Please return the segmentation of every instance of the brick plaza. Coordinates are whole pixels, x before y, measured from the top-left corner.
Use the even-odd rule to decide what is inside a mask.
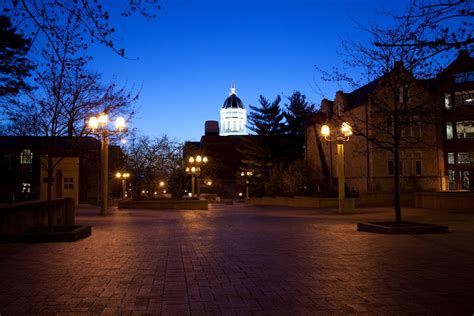
[[[277,207],[211,204],[209,211],[114,210],[112,216],[100,217],[98,208],[80,207],[77,211],[76,223],[93,226],[92,237],[74,243],[22,244],[0,244],[0,315],[22,315],[32,313],[66,315],[166,314],[177,315],[193,314],[258,315],[303,314],[313,315],[336,314],[413,314],[472,315],[474,310],[474,212],[464,212],[403,209],[405,220],[449,225],[451,233],[419,235],[384,235],[356,232],[356,223],[362,220],[393,219],[392,211],[387,208],[359,209],[355,215],[341,215],[332,210],[296,209]]]

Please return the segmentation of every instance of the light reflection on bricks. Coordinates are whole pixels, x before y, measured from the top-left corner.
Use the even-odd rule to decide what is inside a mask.
[[[410,220],[450,225],[451,234],[389,236],[356,232],[356,221],[392,218],[391,209],[362,209],[355,215],[340,215],[331,210],[289,209],[285,208],[211,205],[209,211],[156,211],[146,210],[114,211],[112,216],[101,218],[97,208],[82,208],[78,210],[77,223],[93,226],[93,236],[75,243],[27,244],[0,244],[0,315],[12,315],[32,313],[67,315],[74,314],[106,315],[213,314],[233,315],[304,314],[472,314],[474,310],[474,272],[474,214],[407,209],[403,215]]]

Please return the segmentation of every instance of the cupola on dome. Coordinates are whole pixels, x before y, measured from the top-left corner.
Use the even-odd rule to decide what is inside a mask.
[[[241,101],[239,97],[237,97],[235,90],[235,85],[233,81],[232,83],[230,95],[224,102],[222,108],[224,109],[235,108],[239,108],[243,109],[245,108],[242,101]]]

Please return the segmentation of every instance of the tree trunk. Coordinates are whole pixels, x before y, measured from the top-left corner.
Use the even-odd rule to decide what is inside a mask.
[[[53,225],[52,218],[52,187],[53,167],[53,158],[49,155],[45,158],[47,158],[47,203],[48,225],[48,226],[51,230]]]
[[[399,154],[399,150],[397,147],[394,152],[394,206],[396,221],[396,223],[399,227],[401,224],[401,215],[400,196],[400,177],[399,160],[400,162]]]

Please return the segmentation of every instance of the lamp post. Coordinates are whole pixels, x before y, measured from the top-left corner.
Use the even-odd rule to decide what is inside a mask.
[[[108,141],[109,135],[117,132],[121,132],[125,130],[125,119],[121,117],[118,117],[115,122],[115,130],[110,130],[107,128],[108,122],[109,123],[107,114],[103,113],[96,117],[94,116],[89,118],[88,124],[91,129],[93,133],[100,135],[101,139],[101,205],[100,214],[103,216],[107,215],[107,210],[108,202],[107,204],[108,192]]]
[[[191,174],[192,178],[192,197],[196,196],[195,195],[195,182],[197,182],[196,197],[199,198],[200,196],[200,178],[201,166],[206,164],[208,162],[208,158],[206,156],[202,157],[201,155],[197,155],[196,157],[192,156],[188,158],[189,165],[186,169],[186,172]]]
[[[253,176],[253,172],[249,171],[245,171],[247,172],[241,172],[241,175],[244,179],[245,177],[246,189],[246,198],[248,199],[250,197],[249,192],[249,179]]]
[[[352,133],[352,129],[348,122],[343,122],[338,130],[337,128],[335,138],[331,138],[331,133],[330,129],[328,125],[323,125],[321,129],[321,134],[326,141],[337,141],[337,165],[338,187],[339,212],[350,211],[350,206],[345,204],[345,184],[344,161],[344,142],[348,141]]]
[[[128,172],[120,173],[122,172],[117,172],[116,174],[116,178],[121,180],[122,194],[122,199],[123,199],[127,198],[126,187],[126,179],[128,179],[130,175]]]

